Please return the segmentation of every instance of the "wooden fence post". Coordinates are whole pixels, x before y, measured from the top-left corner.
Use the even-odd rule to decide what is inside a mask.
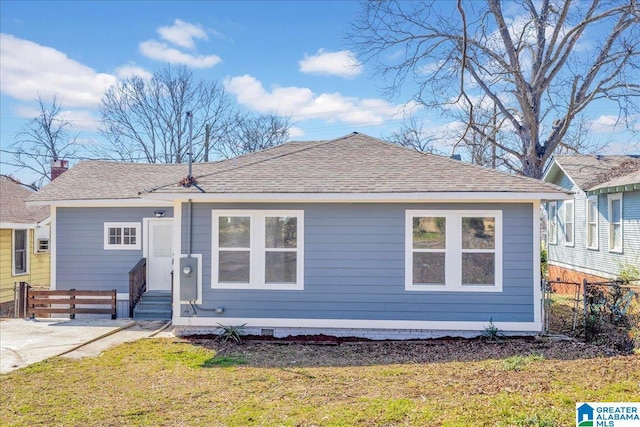
[[[17,318],[25,318],[26,314],[27,292],[26,292],[28,284],[25,282],[19,282],[17,288],[17,289],[14,293],[15,302],[14,305],[14,316]]]
[[[70,319],[75,319],[75,314],[73,310],[75,309],[75,303],[71,302],[70,307]],[[75,300],[75,289],[70,289],[70,298],[71,300]]]

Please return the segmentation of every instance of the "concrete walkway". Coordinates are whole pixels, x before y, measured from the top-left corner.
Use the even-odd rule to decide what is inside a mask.
[[[160,330],[165,326],[165,322],[142,321],[133,321],[129,319],[93,319],[89,320],[56,318],[30,320],[22,319],[8,319],[0,321],[0,373],[6,373],[49,358],[61,355],[72,358],[91,357],[97,356],[103,351],[113,346],[151,336],[173,336],[170,328]]]

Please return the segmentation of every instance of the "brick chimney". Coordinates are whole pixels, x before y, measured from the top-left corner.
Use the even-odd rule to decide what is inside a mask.
[[[68,170],[68,161],[66,160],[52,160],[51,163],[51,181],[55,180],[60,175]]]

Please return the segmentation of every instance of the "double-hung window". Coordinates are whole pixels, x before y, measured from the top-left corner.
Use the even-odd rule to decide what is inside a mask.
[[[140,223],[131,223],[109,222],[104,224],[104,250],[141,250],[141,231]]]
[[[587,230],[587,248],[592,249],[598,249],[598,195],[593,195],[588,197],[587,202],[586,222]]]
[[[405,289],[415,291],[425,290],[431,291],[502,291],[502,211],[435,211],[407,210],[406,215],[406,238]]]
[[[622,209],[622,194],[616,194],[608,195],[609,232],[609,250],[612,252],[623,252],[623,229],[622,222],[623,218]]]
[[[13,276],[17,275],[26,274],[28,271],[27,247],[28,241],[28,230],[24,229],[17,229],[13,231]]]
[[[213,211],[213,255],[212,259],[213,271],[212,288],[242,289],[299,290],[303,289],[303,232],[304,228],[302,211]]]
[[[575,232],[574,225],[574,200],[568,200],[564,202],[564,226],[565,246],[574,246],[574,236]]]
[[[557,202],[548,202],[548,231],[549,235],[548,239],[550,244],[557,244]]]

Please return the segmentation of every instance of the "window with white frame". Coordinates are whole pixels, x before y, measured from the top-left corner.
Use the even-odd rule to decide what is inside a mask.
[[[212,258],[213,272],[212,288],[238,289],[302,290],[304,273],[303,268],[303,211],[221,211],[212,212],[213,236],[213,254]]]
[[[557,202],[548,202],[548,222],[549,244],[557,244]]]
[[[586,241],[588,249],[598,249],[598,195],[593,195],[588,197],[587,202],[586,222],[587,230],[587,237]]]
[[[407,210],[406,215],[406,240],[405,289],[413,291],[502,291],[502,211],[437,211]]]
[[[622,194],[616,194],[608,195],[609,230],[609,250],[613,252],[622,252],[623,248],[623,227],[622,222],[623,218],[622,207]]]
[[[28,260],[27,256],[28,250],[28,230],[24,229],[15,229],[13,232],[13,257],[12,272],[14,276],[28,273]]]
[[[574,200],[568,200],[564,202],[564,226],[565,246],[574,246],[574,236],[575,232],[574,223]]]
[[[140,223],[134,222],[109,222],[104,224],[104,250],[141,250],[141,227]]]

